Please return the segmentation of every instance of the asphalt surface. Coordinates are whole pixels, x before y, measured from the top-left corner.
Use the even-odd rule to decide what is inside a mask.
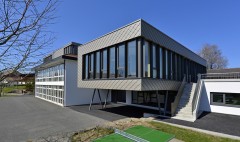
[[[201,117],[194,122],[191,122],[173,119],[168,118],[158,117],[157,120],[158,120],[175,124],[197,128],[212,131],[227,134],[236,136],[240,136],[240,116],[231,115],[215,113],[209,113],[205,112],[200,116]]]
[[[108,122],[106,120],[90,115],[73,110],[69,108],[64,108],[42,100],[28,95],[22,96],[0,97],[0,142],[16,142],[29,140],[44,137],[63,133],[68,132],[72,132],[85,129]]]
[[[119,104],[111,103],[106,106],[106,108],[102,109],[102,106],[98,104],[93,105],[91,111],[89,111],[89,105],[75,106],[70,106],[69,108],[76,111],[90,115],[96,117],[109,121],[115,121],[117,120],[131,117],[132,118],[142,118],[144,113],[156,114],[160,113],[156,110],[154,110],[143,108],[133,106],[129,106],[124,104]]]

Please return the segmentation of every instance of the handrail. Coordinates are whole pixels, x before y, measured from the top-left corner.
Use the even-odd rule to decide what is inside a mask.
[[[231,72],[229,73],[211,73],[203,74],[201,75],[201,79],[240,79],[240,72]]]
[[[180,101],[181,97],[183,93],[184,87],[186,83],[186,76],[184,76],[183,80],[180,87],[179,87],[177,95],[173,103],[171,103],[171,114],[173,117],[175,113],[178,105]]]
[[[195,90],[194,95],[192,101],[192,113],[193,113],[197,106],[196,106],[198,99],[197,99],[200,93],[199,94],[199,90],[201,82],[201,74],[198,74],[198,79]]]

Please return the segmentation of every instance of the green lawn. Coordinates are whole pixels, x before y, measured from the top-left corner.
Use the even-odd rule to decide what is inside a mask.
[[[98,139],[93,142],[133,142],[133,141],[122,136],[114,133],[109,135],[108,135],[104,137]]]
[[[12,86],[4,87],[3,89],[3,93],[8,93],[14,90],[19,90],[26,89],[26,86],[24,85],[20,85],[22,86]]]
[[[149,141],[153,141],[153,138],[163,142],[168,140],[175,136],[174,138],[181,140],[185,142],[240,142],[240,140],[229,139],[206,134],[191,130],[177,127],[169,125],[164,123],[151,121],[152,122],[146,122],[151,125],[147,125],[149,126],[153,128],[153,129],[144,127],[146,128],[143,129],[139,127],[141,126],[138,126],[132,127],[126,130],[125,131],[125,132],[130,133],[137,136],[147,140]],[[132,141],[128,139],[123,137],[123,136],[116,134],[112,134],[108,135],[103,135],[103,137],[96,139],[95,142],[110,142],[114,141],[119,142],[128,142]],[[155,131],[152,129],[159,130],[155,132],[157,133],[153,133],[145,135],[147,131],[151,132],[148,130]]]
[[[235,140],[226,138],[218,137],[210,135],[203,133],[198,132],[190,130],[177,127],[169,125],[163,123],[155,122],[149,122],[155,129],[168,133],[175,135],[175,138],[181,140],[185,141],[186,142],[240,142],[239,140]]]
[[[141,138],[146,140],[150,142],[167,142],[173,138],[174,138],[174,135],[166,133],[156,130],[154,130],[154,129],[142,126],[137,126],[130,128],[124,131],[126,132]]]
[[[174,138],[174,135],[169,134],[155,130],[154,129],[142,126],[135,126],[130,128],[126,130],[125,131],[125,132],[133,135],[148,141],[151,142],[167,142],[173,138]],[[132,140],[126,138],[118,134],[115,134],[115,133],[96,140],[95,142],[132,142]]]

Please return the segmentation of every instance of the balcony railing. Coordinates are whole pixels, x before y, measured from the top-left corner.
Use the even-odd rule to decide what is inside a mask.
[[[215,73],[201,74],[201,79],[240,79],[240,72],[234,72],[230,73]]]

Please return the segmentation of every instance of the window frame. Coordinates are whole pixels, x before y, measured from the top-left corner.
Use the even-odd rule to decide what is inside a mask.
[[[138,40],[136,39],[131,40],[126,42],[125,50],[126,50],[125,52],[127,56],[125,56],[126,66],[127,66],[125,70],[125,73],[127,78],[137,78],[138,74],[137,72],[138,68],[138,64],[137,66],[138,62],[138,49],[137,51],[138,46],[137,42]],[[131,42],[135,42],[135,75],[133,76],[129,76],[129,72],[128,68],[129,70],[128,64],[129,66],[129,43]]]
[[[226,104],[226,95],[229,94],[238,94],[240,97],[240,93],[231,93],[227,92],[229,93],[221,92],[210,92],[210,105],[223,106],[229,107],[233,107],[240,108],[240,105]],[[223,96],[223,103],[215,102],[213,102],[213,97],[214,93],[218,94],[222,94]]]

